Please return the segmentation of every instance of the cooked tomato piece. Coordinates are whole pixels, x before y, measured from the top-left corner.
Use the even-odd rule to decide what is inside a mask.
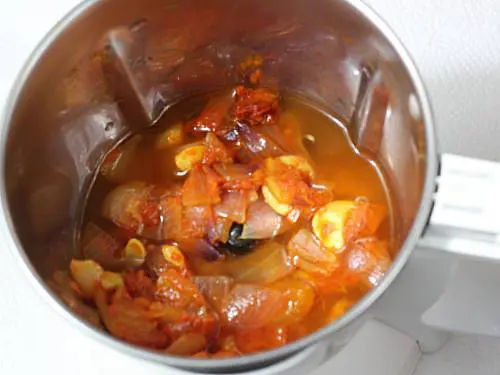
[[[279,114],[279,96],[274,92],[265,88],[258,88],[254,89],[246,88],[242,86],[238,86],[236,89],[236,101],[232,110],[236,120],[244,122],[250,125],[257,125],[275,123]]]
[[[220,202],[219,184],[221,183],[221,178],[210,168],[206,166],[196,165],[189,174],[182,188],[182,201],[185,206],[209,206]]]
[[[309,174],[302,170],[293,166],[287,164],[277,159],[266,159],[266,165],[267,177],[265,183],[267,187],[275,198],[282,204],[286,204],[302,206],[321,206],[331,201],[333,197],[332,191],[325,189],[317,189],[312,187]]]
[[[205,145],[206,149],[203,155],[202,159],[202,163],[207,165],[211,165],[218,162],[223,163],[232,163],[232,156],[230,151],[217,137],[213,132],[209,132],[205,139]]]
[[[211,99],[199,115],[193,120],[187,123],[184,130],[189,133],[203,133],[220,131],[224,126],[225,121],[233,102],[231,95],[225,95]]]

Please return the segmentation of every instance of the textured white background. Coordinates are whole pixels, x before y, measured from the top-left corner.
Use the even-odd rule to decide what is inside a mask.
[[[500,160],[499,140],[500,136],[500,2],[493,0],[421,0],[417,1],[397,0],[367,0],[397,33],[414,58],[423,77],[431,98],[442,148],[447,151]],[[27,282],[5,247],[0,244],[0,375],[36,373],[40,375],[51,374],[110,374],[118,363],[97,368],[88,351],[89,342],[56,316],[43,302]],[[30,51],[57,20],[76,4],[78,0],[0,0],[0,107],[14,78]],[[417,375],[457,374],[478,375],[500,374],[500,340],[470,337],[456,337],[440,352],[423,360]],[[120,374],[147,373],[147,367],[137,364],[121,362]],[[106,356],[107,350],[103,348],[101,358]]]

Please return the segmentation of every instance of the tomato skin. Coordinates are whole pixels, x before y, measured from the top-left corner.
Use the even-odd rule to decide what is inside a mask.
[[[279,112],[279,96],[274,92],[265,88],[250,89],[239,85],[236,89],[236,101],[233,107],[233,111],[235,119],[241,121],[246,122],[253,126],[258,125],[276,123]],[[254,77],[258,79],[261,77]]]
[[[224,123],[229,110],[233,102],[231,95],[227,95],[225,96],[217,97],[210,100],[203,110],[200,115],[193,120],[187,123],[184,129],[186,133],[197,134],[211,132],[219,132],[224,127]]]

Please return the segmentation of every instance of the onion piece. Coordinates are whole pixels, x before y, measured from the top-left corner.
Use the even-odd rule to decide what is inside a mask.
[[[214,212],[217,216],[229,219],[240,224],[245,223],[247,214],[247,210],[249,201],[247,194],[243,191],[227,191],[222,195],[222,199],[220,203],[214,206]]]
[[[278,214],[263,200],[258,200],[249,206],[247,214],[247,219],[244,224],[242,234],[240,237],[243,239],[266,239],[271,238],[283,233],[291,227],[290,223],[285,218]]]
[[[222,307],[222,317],[228,325],[238,329],[258,328],[266,325],[272,322],[275,318],[275,314],[277,310],[282,310],[285,302],[280,291],[261,286],[246,284],[240,284],[235,286],[225,300]]]
[[[186,255],[191,258],[200,258],[209,261],[214,261],[222,259],[223,255],[212,245],[208,241],[204,239],[187,239],[179,242],[179,247],[184,253]]]
[[[195,134],[204,133],[211,131],[217,131],[221,130],[228,112],[233,102],[231,95],[226,95],[217,97],[210,100],[199,115],[193,120],[187,123],[184,131]]]
[[[206,236],[211,230],[214,225],[213,211],[211,206],[194,206],[192,207],[185,207],[183,212],[182,231],[182,238],[190,239],[191,238],[201,238]]]
[[[121,248],[120,243],[112,236],[93,223],[91,222],[84,228],[82,239],[82,254],[84,258],[94,260],[103,266],[107,269],[109,265],[117,262],[119,260],[114,256]]]
[[[227,163],[232,163],[232,157],[231,153],[227,147],[220,141],[214,133],[209,132],[205,139],[205,143],[206,149],[202,159],[202,163],[206,165],[211,165],[218,162]]]
[[[244,180],[251,179],[252,173],[256,171],[257,167],[251,164],[230,164],[216,163],[213,167],[216,172],[226,181],[231,181]]]
[[[138,233],[142,231],[144,224],[144,218],[140,208],[148,201],[149,194],[153,187],[141,182],[131,182],[117,187],[107,195],[104,201],[102,209],[102,215],[117,225],[134,230]]]
[[[222,243],[226,243],[229,239],[229,235],[232,224],[232,220],[225,218],[221,217],[217,217],[214,224],[208,232],[208,238],[212,244],[218,242]]]
[[[219,188],[220,176],[207,166],[195,165],[193,169],[192,169],[184,183],[182,190],[182,201],[185,206],[207,206],[219,203],[220,201]]]
[[[339,267],[339,260],[332,250],[330,251],[323,247],[313,234],[305,228],[298,231],[290,240],[287,245],[288,251],[292,259],[295,266],[307,272],[323,275],[329,275]]]
[[[180,197],[169,197],[162,199],[160,203],[162,219],[162,240],[173,240],[177,239],[181,237],[182,229],[182,202]]]
[[[193,281],[200,291],[204,296],[209,303],[219,312],[225,298],[229,294],[232,287],[234,281],[233,278],[225,276],[197,276],[193,278]]]
[[[259,247],[251,253],[247,255],[238,257],[231,259],[226,262],[226,271],[234,278],[236,282],[265,284],[273,282],[284,277],[293,271],[293,267],[289,259],[284,245],[274,242],[268,242]]]
[[[83,234],[82,243],[82,254],[85,259],[90,259],[96,261],[105,269],[113,271],[121,271],[128,268],[134,268],[140,266],[144,260],[133,258],[124,258],[116,256],[122,251],[122,245],[111,235],[93,223],[91,222],[86,227]]]
[[[243,123],[237,123],[235,130],[240,146],[238,156],[241,160],[246,161],[254,160],[255,158],[259,158],[263,159],[271,157],[276,157],[284,154],[284,151],[268,137]]]
[[[392,262],[388,251],[386,242],[379,241],[373,238],[367,238],[356,241],[348,251],[346,255],[346,260],[348,272],[356,274],[359,277],[353,278],[358,281],[364,286],[370,288],[378,285],[383,278],[390,267]]]

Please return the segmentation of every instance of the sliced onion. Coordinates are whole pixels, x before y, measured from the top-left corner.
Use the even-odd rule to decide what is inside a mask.
[[[232,220],[225,218],[221,217],[217,217],[213,226],[211,226],[208,233],[208,237],[211,243],[216,243],[218,242],[223,243],[227,242],[229,238],[229,234],[232,224]]]
[[[227,272],[234,278],[236,282],[265,284],[273,282],[282,278],[289,274],[294,268],[290,262],[284,245],[274,242],[268,242],[258,248],[251,254],[231,259],[226,262]]]
[[[223,303],[222,312],[222,316],[227,324],[237,329],[241,329],[256,328],[264,326],[272,322],[275,318],[275,311],[282,310],[285,302],[283,297],[279,291],[262,286],[246,284],[239,284],[234,287]]]
[[[228,112],[232,104],[233,100],[230,95],[225,95],[211,99],[204,108],[200,115],[186,125],[185,131],[192,133],[205,133],[211,131],[219,131],[223,125]]]
[[[346,254],[346,260],[348,269],[358,275],[362,283],[369,287],[377,286],[383,278],[390,267],[392,262],[388,252],[386,243],[369,238],[366,239],[358,240]]]
[[[143,218],[140,209],[141,205],[147,201],[148,196],[152,189],[152,187],[142,182],[134,182],[119,186],[108,194],[104,201],[102,209],[102,215],[117,225],[123,227],[135,230],[138,234],[143,229]]]
[[[216,215],[225,218],[229,219],[233,221],[241,224],[245,223],[247,214],[247,210],[249,201],[246,192],[242,191],[227,191],[222,196],[222,201],[214,207],[214,211]]]
[[[103,265],[106,269],[108,264],[116,261],[115,255],[121,248],[120,243],[112,236],[93,223],[91,222],[85,227],[82,238],[82,256],[87,259],[92,259]]]
[[[181,237],[182,227],[182,206],[180,197],[168,197],[161,200],[160,205],[161,209],[162,225],[162,240],[173,240],[177,239]]]
[[[258,200],[248,206],[247,219],[243,227],[241,238],[244,239],[266,239],[271,238],[283,233],[290,228],[290,225],[285,218],[278,214],[263,200]]]
[[[297,155],[307,156],[308,154],[303,142],[303,137],[304,135],[301,129],[300,122],[294,113],[289,111],[285,111],[280,114],[279,124],[272,125],[264,127],[262,129],[263,134],[269,137],[274,141],[282,148],[288,152]]]
[[[100,264],[103,268],[114,271],[120,271],[126,268],[133,268],[141,265],[140,260],[130,259],[124,259],[116,255],[120,253],[122,246],[114,237],[93,223],[89,223],[84,230],[82,241],[82,254],[84,258],[93,260]]]
[[[103,268],[112,271],[121,271],[125,269],[139,267],[143,262],[139,259],[126,259],[121,256],[121,251],[123,247],[117,239],[93,223],[91,221],[85,228],[82,239],[82,254],[84,258],[93,260],[100,264]]]
[[[294,265],[307,272],[324,275],[329,275],[339,267],[339,260],[335,254],[322,246],[313,234],[305,228],[298,231],[290,240],[287,247],[289,253],[292,258]]]
[[[198,276],[193,278],[193,281],[197,286],[200,291],[211,305],[219,311],[225,298],[229,294],[232,287],[234,281],[233,278],[225,276]]]
[[[195,206],[191,207],[185,207],[183,213],[182,238],[198,238],[205,237],[210,231],[214,224],[213,212],[211,206]]]
[[[211,165],[218,162],[223,163],[232,163],[232,156],[230,151],[217,137],[214,133],[210,132],[206,135],[205,141],[206,151],[205,151],[202,159],[202,163],[207,165]]]
[[[249,164],[228,164],[218,163],[214,165],[214,169],[224,180],[229,182],[232,181],[246,180],[251,179],[252,174],[257,168],[256,166]]]
[[[204,166],[196,165],[189,174],[182,188],[182,201],[185,206],[207,206],[220,203],[219,186],[220,176],[208,167]]]
[[[262,159],[279,156],[284,154],[284,151],[268,137],[243,123],[238,123],[236,129],[240,143],[240,147],[239,157],[245,161],[251,160],[257,157]]]
[[[214,261],[222,259],[223,255],[212,245],[208,241],[204,239],[187,239],[180,242],[179,245],[180,249],[190,258],[200,258],[209,261]]]

